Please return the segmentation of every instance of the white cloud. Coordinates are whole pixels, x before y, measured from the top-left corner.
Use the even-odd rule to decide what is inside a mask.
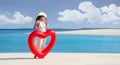
[[[75,10],[71,10],[67,9],[68,10],[64,10],[64,12],[59,12],[59,16],[60,15],[63,17],[59,17],[58,20],[66,22],[75,22],[76,23],[81,22],[82,23],[83,22],[85,17],[84,16],[84,15],[79,12],[80,11],[73,9]]]
[[[80,8],[78,9],[84,12],[83,15],[85,15],[85,19],[89,20],[88,21],[88,22],[93,23],[100,20],[100,12],[99,8],[95,7],[92,3],[93,2],[84,2],[80,3],[78,8]]]
[[[102,13],[106,13],[107,14],[103,14],[101,18],[101,22],[103,23],[107,23],[112,22],[110,23],[115,23],[120,21],[120,7],[118,7],[114,4],[112,4],[108,6],[101,7],[101,11]]]
[[[120,6],[116,6],[115,4],[111,4],[108,6],[104,6],[99,8],[95,6],[92,2],[88,1],[83,1],[85,2],[81,2],[78,6],[78,9],[72,9],[74,10],[67,9],[63,11],[58,13],[60,16],[58,18],[59,21],[67,22],[80,23],[78,24],[83,23],[86,21],[90,23],[99,23],[103,24],[106,23],[119,24],[120,20]]]
[[[11,17],[12,18],[10,18],[5,15],[0,13],[0,24],[6,24],[10,23],[15,24],[24,24],[32,21],[32,17],[26,16],[25,16],[19,12],[17,11],[15,11]]]

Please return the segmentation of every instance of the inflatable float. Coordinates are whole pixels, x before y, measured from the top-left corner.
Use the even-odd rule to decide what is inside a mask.
[[[56,33],[52,30],[48,30],[45,32],[41,32],[38,30],[33,31],[29,36],[28,39],[28,44],[30,49],[33,54],[40,58],[44,58],[51,50],[53,48],[56,41]],[[51,38],[51,39],[48,45],[44,50],[40,51],[40,50],[36,48],[34,41],[34,38],[37,37],[44,38],[48,37],[49,35]]]

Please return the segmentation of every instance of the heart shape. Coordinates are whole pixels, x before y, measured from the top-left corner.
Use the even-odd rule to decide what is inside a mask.
[[[54,45],[56,41],[56,33],[52,30],[48,30],[45,32],[41,32],[38,30],[33,31],[29,36],[28,39],[28,43],[29,47],[33,54],[39,57],[39,58],[43,58],[50,52]],[[48,45],[45,49],[41,51],[38,49],[36,47],[34,43],[34,39],[36,36],[41,38],[45,38],[49,36],[51,37],[50,43]]]

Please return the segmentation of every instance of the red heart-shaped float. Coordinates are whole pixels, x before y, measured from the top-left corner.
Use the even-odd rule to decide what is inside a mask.
[[[28,41],[28,43],[29,47],[33,54],[40,58],[44,58],[50,51],[53,47],[55,43],[56,39],[56,33],[52,30],[48,30],[45,32],[41,32],[38,30],[33,31],[29,36]],[[50,42],[47,47],[43,50],[41,51],[38,49],[36,47],[34,43],[34,38],[36,37],[45,38],[49,36],[51,36],[51,38]]]

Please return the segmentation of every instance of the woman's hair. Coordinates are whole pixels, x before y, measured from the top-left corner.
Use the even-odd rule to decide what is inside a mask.
[[[37,16],[36,19],[36,21],[41,19],[41,18],[45,16]]]
[[[42,16],[37,16],[36,19],[36,21],[41,19],[42,17],[46,17],[44,16],[40,15]],[[47,25],[48,24],[46,19],[45,24]]]

